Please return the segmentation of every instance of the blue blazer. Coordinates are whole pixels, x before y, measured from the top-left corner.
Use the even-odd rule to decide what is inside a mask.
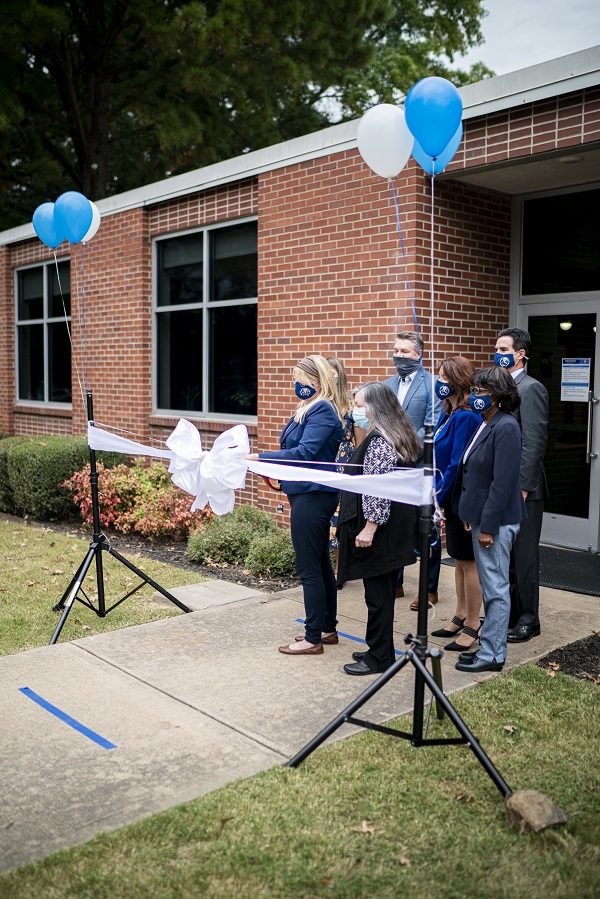
[[[436,478],[436,492],[439,505],[443,508],[450,503],[459,465],[463,454],[482,421],[481,416],[469,410],[457,408],[449,417],[444,411],[439,419],[434,437]]]
[[[419,439],[423,444],[425,434],[424,425],[428,423],[435,423],[439,417],[441,410],[441,402],[434,393],[432,399],[431,373],[426,371],[421,366],[412,379],[409,388],[402,404],[404,410],[417,432]],[[399,375],[395,375],[383,381],[393,390],[395,397],[398,393]]]
[[[302,421],[298,423],[292,418],[280,433],[280,451],[265,452],[258,454],[261,460],[271,459],[275,461],[287,460],[294,461],[303,461],[316,460],[324,462],[334,462],[341,442],[344,436],[343,425],[333,405],[327,401],[320,401],[310,408]],[[308,482],[282,481],[281,485],[285,494],[292,494],[315,491],[338,492],[333,488]],[[319,468],[318,464],[310,467]]]
[[[497,535],[501,526],[518,523],[527,517],[520,485],[519,474],[521,459],[521,432],[516,419],[509,413],[499,410],[490,420],[478,437],[466,461],[460,463],[453,496],[453,507],[462,521],[478,525],[482,532]]]

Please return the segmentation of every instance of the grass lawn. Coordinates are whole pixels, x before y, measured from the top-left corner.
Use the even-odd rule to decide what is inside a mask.
[[[48,644],[60,617],[52,608],[60,599],[88,550],[90,541],[47,529],[1,520],[0,525],[0,656]],[[146,585],[102,619],[79,603],[74,603],[59,638],[61,642],[185,613],[165,600],[165,605],[152,601],[153,588]],[[140,579],[105,551],[102,556],[104,573],[105,599],[107,607],[131,590]],[[188,571],[138,555],[124,553],[134,564],[167,589],[202,580]],[[95,562],[90,568],[84,585],[89,598],[97,598]]]
[[[539,834],[518,835],[506,822],[502,796],[466,746],[414,748],[407,742],[376,733],[360,733],[317,751],[295,770],[276,767],[185,804],[0,876],[0,899],[185,899],[202,896],[211,899],[314,899],[395,899],[403,896],[430,899],[596,899],[600,894],[600,692],[596,684],[526,665],[451,697],[456,707],[512,789],[539,789],[564,809],[569,819],[567,826]],[[58,618],[52,609],[87,550],[88,541],[41,529],[0,521],[0,652],[5,654],[48,643]],[[146,587],[103,620],[78,604],[72,611],[60,639],[71,639],[179,613],[178,609],[151,603],[152,588]],[[137,557],[134,562],[167,588],[189,582],[189,572]],[[121,595],[133,586],[133,575],[105,554],[107,593]],[[457,736],[448,720],[440,723],[433,717],[429,736]],[[410,719],[396,724],[410,731]]]
[[[600,894],[600,693],[596,685],[527,665],[455,696],[453,701],[512,789],[526,788],[544,791],[568,813],[568,825],[539,834],[519,835],[506,823],[501,795],[466,746],[413,748],[409,743],[374,733],[362,733],[317,751],[296,770],[278,767],[220,790],[0,877],[0,895],[17,899],[84,897],[88,899],[166,899],[170,897],[257,897],[334,897],[344,899],[411,897],[509,899],[596,899]],[[434,723],[435,734],[456,735],[449,723]]]

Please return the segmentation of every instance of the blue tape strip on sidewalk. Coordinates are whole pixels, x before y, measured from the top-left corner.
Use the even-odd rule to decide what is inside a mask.
[[[365,640],[349,634],[337,630],[338,636],[343,637],[358,643],[365,645],[367,645]],[[404,651],[395,649],[395,654],[399,656],[404,655]],[[299,618],[294,620],[298,623],[304,624],[306,620]]]
[[[109,750],[116,748],[116,744],[112,743],[76,720],[47,701],[27,687],[19,688],[19,691],[56,717],[64,722],[77,731],[103,748]]]

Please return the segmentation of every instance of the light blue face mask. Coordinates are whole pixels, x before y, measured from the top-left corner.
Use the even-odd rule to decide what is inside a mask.
[[[357,426],[364,430],[368,430],[370,426],[370,421],[367,417],[362,408],[354,408],[352,411],[352,416],[353,420]]]

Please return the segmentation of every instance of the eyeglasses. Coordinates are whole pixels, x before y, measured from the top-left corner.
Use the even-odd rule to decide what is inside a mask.
[[[491,392],[489,389],[482,387],[471,387],[472,391],[474,395],[479,396],[491,395]]]

